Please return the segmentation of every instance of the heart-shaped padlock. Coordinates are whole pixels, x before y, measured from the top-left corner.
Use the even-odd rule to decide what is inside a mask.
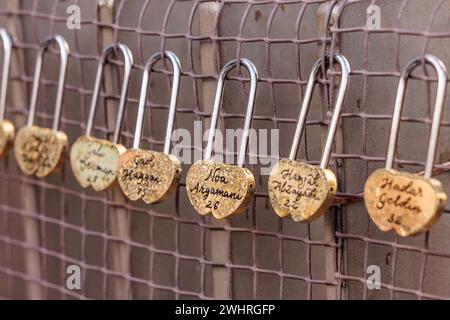
[[[210,160],[200,160],[193,164],[189,170],[186,180],[186,186],[190,201],[193,206],[199,214],[204,215],[211,213],[218,219],[222,219],[232,215],[241,213],[245,210],[252,197],[255,190],[255,180],[251,171],[246,168],[228,164],[216,163]]]
[[[223,68],[219,76],[210,127],[207,145],[205,152],[204,160],[198,161],[191,166],[187,174],[186,185],[188,196],[191,203],[197,212],[202,215],[212,213],[216,219],[222,219],[243,212],[252,198],[255,188],[255,180],[253,175],[248,169],[244,167],[245,158],[253,112],[257,86],[257,81],[258,77],[256,68],[250,60],[242,58],[239,62],[235,59],[228,62]],[[229,71],[239,64],[244,66],[250,74],[250,86],[249,97],[245,119],[242,141],[238,158],[237,166],[226,164],[216,163],[211,160],[212,151],[214,140],[214,134],[217,124],[222,97],[225,78]]]
[[[76,140],[71,149],[70,156],[71,165],[74,176],[81,186],[85,188],[90,186],[96,191],[102,191],[114,185],[117,179],[119,162],[120,155],[127,150],[123,145],[119,144],[120,134],[126,102],[126,100],[133,61],[132,53],[126,45],[118,43],[105,47],[102,53],[97,72],[91,103],[89,116],[85,135],[81,136]],[[112,142],[104,139],[94,138],[91,134],[93,128],[97,104],[104,67],[107,58],[115,49],[119,49],[122,53],[124,57],[124,74],[119,103],[116,125]]]
[[[17,133],[14,143],[14,147],[15,157],[22,172],[28,175],[34,175],[38,177],[46,177],[59,168],[65,158],[68,147],[68,140],[67,135],[63,132],[58,130],[60,121],[63,101],[64,89],[69,52],[69,48],[67,42],[62,36],[56,35],[46,39],[41,43],[37,58],[33,83],[31,102],[27,125],[21,128]],[[38,95],[39,83],[41,74],[43,55],[52,43],[56,43],[59,48],[61,63],[59,72],[55,111],[52,129],[40,127],[33,124],[35,114]]]
[[[299,143],[304,129],[316,80],[323,60],[318,58],[313,67],[309,79],[293,141],[289,158],[280,160],[272,169],[268,183],[269,197],[273,208],[280,217],[291,216],[294,221],[301,222],[309,222],[319,217],[327,210],[335,196],[337,188],[337,180],[335,175],[331,170],[327,169],[345,96],[348,86],[350,67],[346,58],[337,52],[326,56],[328,64],[333,58],[340,64],[342,76],[336,103],[320,165],[316,166],[296,161]]]
[[[119,185],[126,196],[131,200],[136,200],[141,199],[147,203],[156,203],[162,201],[171,193],[176,190],[181,172],[181,165],[179,159],[170,154],[171,137],[173,129],[176,110],[180,76],[180,64],[178,58],[173,52],[165,51],[163,56],[171,61],[173,71],[172,92],[171,96],[164,148],[164,152],[145,150],[139,148],[141,137],[150,75],[152,68],[156,62],[162,58],[162,53],[156,53],[150,57],[145,66],[143,77],[135,132],[134,137],[133,148],[126,151],[120,155],[119,163],[118,176]]]
[[[4,28],[0,28],[0,37],[2,41],[3,47],[3,69],[0,92],[0,158],[3,157],[13,143],[15,134],[15,128],[11,121],[4,119],[5,114],[6,102],[7,90],[9,75],[10,64],[13,44],[12,39]]]
[[[422,57],[416,57],[407,64],[403,71],[399,82],[392,123],[385,167],[377,170],[370,175],[364,187],[364,199],[370,217],[380,230],[385,231],[393,230],[401,236],[411,236],[428,230],[439,218],[444,208],[447,197],[439,181],[431,177],[435,156],[447,85],[447,72],[444,64],[440,59],[432,55],[426,55]],[[437,93],[428,151],[424,176],[411,173],[396,171],[393,167],[403,104],[408,78],[413,69],[422,64],[422,60],[434,67],[437,73],[438,79]]]

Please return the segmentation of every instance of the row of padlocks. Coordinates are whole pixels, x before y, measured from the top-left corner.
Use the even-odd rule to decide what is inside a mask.
[[[133,146],[129,150],[119,143],[120,133],[133,61],[132,53],[126,45],[118,43],[104,47],[98,66],[85,135],[77,138],[70,151],[70,161],[74,176],[82,187],[91,187],[97,191],[105,190],[118,183],[125,195],[132,200],[140,199],[150,204],[162,201],[176,189],[181,171],[180,159],[170,154],[171,136],[175,119],[180,76],[180,64],[176,55],[169,51],[152,55],[146,63],[143,74]],[[427,230],[438,218],[442,212],[447,198],[439,181],[431,178],[447,84],[447,72],[445,66],[439,58],[431,55],[412,59],[405,67],[399,82],[393,117],[385,169],[378,169],[369,176],[364,189],[364,197],[369,216],[382,231],[394,230],[402,236],[413,235]],[[186,185],[189,200],[197,212],[202,215],[211,213],[219,220],[245,211],[255,191],[255,180],[251,171],[244,167],[248,138],[252,120],[257,87],[258,76],[256,67],[249,59],[231,60],[222,69],[219,76],[207,144],[203,160],[195,162],[187,172]],[[67,135],[58,129],[61,113],[69,50],[66,40],[58,35],[45,39],[42,43],[38,52],[33,83],[28,123],[15,134],[14,124],[4,118],[9,66],[13,44],[11,38],[4,29],[0,29],[4,52],[4,62],[0,100],[0,154],[4,155],[13,143],[16,161],[23,173],[41,178],[49,175],[61,165],[69,148]],[[314,87],[323,61],[317,60],[312,69],[307,86],[289,157],[280,159],[272,169],[268,182],[269,197],[275,212],[281,217],[291,216],[294,221],[309,222],[321,216],[328,208],[336,195],[337,181],[335,174],[327,168],[349,80],[350,67],[346,58],[337,52],[326,56],[326,65],[335,60],[341,67],[341,80],[320,165],[316,166],[296,160],[299,143],[304,129]],[[413,69],[423,63],[428,63],[436,69],[438,79],[436,100],[424,176],[392,170],[407,80]],[[246,68],[250,76],[250,87],[241,146],[236,165],[217,163],[212,160],[214,136],[222,98],[224,83],[227,73],[239,64]],[[139,149],[150,75],[153,66],[159,59],[168,59],[174,70],[167,128],[163,152]],[[93,126],[104,66],[109,55],[117,49],[124,56],[124,73],[115,130],[112,141],[95,138],[92,134]],[[61,58],[53,128],[44,128],[33,124],[44,51],[53,43],[57,44]]]

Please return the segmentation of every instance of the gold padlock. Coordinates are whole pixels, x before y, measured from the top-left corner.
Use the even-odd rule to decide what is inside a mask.
[[[438,58],[432,55],[426,55],[422,57],[416,57],[407,64],[403,71],[399,82],[391,128],[385,168],[376,170],[369,176],[364,188],[364,199],[370,217],[380,230],[385,231],[393,230],[401,236],[411,236],[428,230],[439,218],[443,210],[447,197],[439,180],[431,178],[436,152],[443,107],[447,88],[447,73],[444,63]],[[407,83],[410,74],[417,66],[422,65],[422,60],[434,67],[437,73],[438,81],[437,93],[434,112],[424,176],[400,171],[393,169],[394,160],[402,110]]]
[[[77,139],[71,148],[70,157],[72,170],[76,179],[82,187],[86,188],[90,186],[96,191],[103,191],[115,184],[118,173],[119,156],[127,150],[123,145],[119,144],[120,134],[126,102],[133,60],[132,53],[126,45],[118,43],[109,45],[105,47],[102,53],[97,70],[96,78],[91,103],[89,116],[85,134]],[[100,139],[96,138],[91,135],[93,127],[104,66],[107,57],[117,49],[121,50],[124,57],[124,73],[120,96],[116,125],[112,142],[104,139]]]
[[[326,56],[328,64],[333,58],[340,64],[342,76],[340,86],[323,153],[320,166],[311,165],[304,162],[295,161],[299,145],[305,125],[316,80],[322,64],[322,58],[316,61],[311,71],[292,145],[289,158],[282,159],[273,167],[269,177],[268,186],[270,201],[276,213],[281,217],[291,216],[295,222],[309,222],[319,217],[327,210],[336,194],[337,186],[336,176],[331,170],[327,169],[339,121],[344,99],[347,91],[349,79],[350,67],[346,58],[337,52]]]
[[[1,86],[0,99],[0,158],[4,156],[12,144],[14,139],[15,133],[15,128],[12,122],[4,118],[5,114],[6,103],[7,89],[8,84],[10,63],[12,51],[13,44],[12,40],[10,36],[4,28],[0,28],[0,36],[2,40],[3,48],[3,70]]]
[[[191,166],[187,174],[186,185],[188,196],[191,203],[197,212],[202,215],[212,213],[216,219],[222,219],[243,212],[252,198],[255,188],[255,180],[251,171],[244,167],[246,152],[253,113],[256,94],[258,76],[256,68],[250,60],[243,58],[238,62],[236,59],[229,61],[222,69],[219,76],[209,132],[208,140],[203,160],[198,161]],[[217,124],[222,97],[225,78],[229,71],[239,64],[245,67],[249,73],[250,77],[250,88],[242,140],[237,165],[217,163],[211,160],[214,138],[214,134]]]
[[[65,158],[68,147],[68,140],[67,135],[63,132],[58,130],[60,121],[63,101],[64,89],[69,52],[69,47],[65,39],[61,35],[56,35],[46,39],[41,43],[36,62],[28,121],[27,125],[23,127],[19,130],[15,139],[14,146],[15,157],[19,166],[23,173],[40,177],[48,176],[60,166]],[[55,110],[52,129],[33,125],[35,114],[38,95],[39,83],[41,74],[43,55],[52,43],[56,43],[59,48],[61,63],[59,71]]]
[[[162,201],[176,189],[181,171],[181,164],[177,157],[170,154],[171,137],[175,119],[180,77],[180,64],[178,58],[173,52],[165,51],[163,56],[171,62],[173,70],[172,92],[171,96],[164,148],[164,152],[145,150],[139,148],[142,132],[150,74],[153,66],[159,60],[163,58],[162,53],[156,53],[150,57],[145,66],[142,83],[134,138],[133,147],[120,155],[118,179],[120,187],[124,193],[129,199],[134,201],[140,199],[147,203],[156,203]]]

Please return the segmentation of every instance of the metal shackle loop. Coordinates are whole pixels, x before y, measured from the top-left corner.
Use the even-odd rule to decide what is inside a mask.
[[[239,151],[237,165],[240,167],[244,167],[246,152],[251,124],[253,116],[254,107],[256,95],[258,76],[257,70],[254,64],[250,60],[243,58],[238,62],[236,58],[225,64],[219,75],[213,109],[211,117],[211,121],[207,144],[204,157],[205,161],[211,159],[214,140],[214,135],[216,127],[223,95],[224,82],[227,75],[231,70],[239,64],[245,67],[249,73],[250,79],[250,88],[244,124],[243,134],[241,146]]]
[[[2,79],[0,91],[0,120],[4,119],[6,104],[7,90],[9,75],[10,64],[12,52],[13,42],[11,37],[8,33],[5,28],[0,28],[0,36],[2,41],[3,47],[3,56]]]
[[[441,120],[447,87],[447,71],[444,63],[438,58],[436,56],[427,54],[423,57],[419,56],[411,60],[405,67],[399,81],[393,116],[392,121],[388,148],[385,167],[387,169],[392,169],[395,155],[401,116],[403,108],[405,93],[409,76],[415,68],[422,64],[422,60],[431,65],[436,70],[437,76],[437,88],[435,105],[428,150],[424,173],[425,178],[430,178],[432,175],[432,171],[434,163],[438,140]]]
[[[123,81],[121,89],[116,124],[113,137],[113,143],[117,144],[119,141],[121,128],[125,109],[126,101],[130,80],[131,71],[133,63],[133,57],[131,51],[126,45],[119,43],[114,43],[105,47],[101,55],[97,71],[96,76],[88,120],[85,135],[90,136],[93,128],[96,110],[103,72],[107,57],[118,48],[122,52],[124,59],[124,72]]]
[[[64,37],[59,35],[55,35],[45,39],[40,45],[40,47],[37,56],[31,97],[30,108],[27,125],[29,126],[33,125],[35,114],[38,95],[38,91],[42,68],[43,56],[52,43],[56,43],[59,49],[60,57],[61,60],[59,72],[54,117],[52,129],[54,130],[58,130],[61,114],[63,101],[65,80],[69,54],[69,47]]]
[[[326,60],[325,63],[328,65],[333,58],[339,63],[341,70],[341,77],[339,89],[336,99],[335,105],[327,136],[325,145],[320,163],[320,168],[324,169],[327,168],[331,154],[334,141],[344,101],[348,86],[350,69],[350,66],[346,58],[342,55],[338,53],[330,53],[325,56]],[[302,105],[301,110],[296,128],[292,145],[289,157],[290,160],[295,160],[298,150],[299,145],[305,126],[306,120],[310,105],[312,96],[319,72],[321,68],[322,60],[320,57],[314,64],[311,71]]]
[[[133,147],[135,149],[139,148],[141,138],[147,97],[147,93],[149,86],[150,75],[153,67],[157,61],[166,57],[171,63],[173,71],[173,75],[171,95],[169,108],[169,112],[164,145],[164,154],[170,154],[171,139],[176,111],[179,90],[180,74],[180,63],[178,57],[172,51],[164,51],[164,56],[159,52],[152,55],[146,63],[143,75],[136,124],[134,136]]]

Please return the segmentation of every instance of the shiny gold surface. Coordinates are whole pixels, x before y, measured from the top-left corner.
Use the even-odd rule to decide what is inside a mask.
[[[1,120],[0,123],[0,158],[4,156],[13,142],[15,134],[15,128],[13,124],[8,120]]]
[[[99,191],[105,190],[113,185],[116,181],[118,172],[119,158],[121,154],[125,152],[126,148],[119,144],[115,144],[109,141],[89,136],[80,136],[73,145],[71,149],[70,156],[72,170],[75,177],[81,186],[85,188],[91,186],[94,190]]]
[[[253,175],[248,169],[226,164],[215,163],[210,161],[205,161],[201,160],[193,164],[188,171],[186,181],[186,186],[189,199],[194,208],[199,214],[204,215],[211,213],[219,220],[244,211],[252,197],[255,190],[255,181]]]
[[[154,203],[162,201],[176,189],[181,171],[180,161],[174,156],[165,154],[161,152],[150,151],[138,149],[129,149],[119,157],[119,167],[118,180],[121,188],[125,195],[131,200],[136,200],[141,199],[147,203]]]
[[[445,204],[447,197],[442,188],[441,184],[438,180],[430,178],[425,178],[416,174],[400,172],[392,169],[379,169],[372,173],[366,182],[364,190],[364,199],[370,217],[380,230],[384,231],[388,231],[392,229],[402,236],[411,236],[427,230],[435,223],[441,214]]]
[[[14,151],[17,162],[22,172],[28,175],[34,175],[38,177],[43,177],[47,176],[56,170],[60,165],[64,159],[68,146],[68,139],[65,133],[47,128],[44,128],[36,126],[24,126],[18,132],[14,144]]]
[[[272,206],[277,214],[281,217],[291,216],[294,221],[299,222],[309,222],[319,217],[327,210],[333,199],[336,193],[337,187],[336,177],[330,170],[288,159],[281,159],[272,169],[268,184],[269,196]]]

